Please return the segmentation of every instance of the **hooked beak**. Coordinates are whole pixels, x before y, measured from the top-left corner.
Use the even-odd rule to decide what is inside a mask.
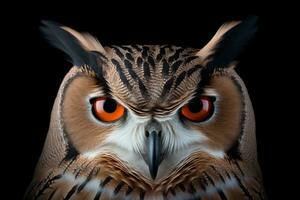
[[[161,162],[161,131],[158,132],[154,130],[149,133],[150,132],[146,131],[146,152],[147,162],[151,176],[153,180],[155,179],[158,171],[159,166]]]

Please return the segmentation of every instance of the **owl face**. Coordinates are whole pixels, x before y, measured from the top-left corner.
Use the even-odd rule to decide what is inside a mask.
[[[160,177],[170,172],[169,162],[177,164],[192,152],[202,151],[218,158],[223,158],[232,145],[238,138],[242,124],[242,110],[243,98],[236,75],[231,68],[214,73],[210,79],[210,83],[203,83],[201,59],[196,55],[199,50],[188,49],[172,46],[138,46],[127,46],[106,48],[106,54],[102,64],[103,69],[108,69],[103,74],[104,83],[98,80],[97,75],[87,69],[73,68],[63,93],[61,118],[68,141],[72,142],[73,147],[84,156],[92,159],[104,152],[113,153],[123,159],[138,171],[140,171],[149,178],[156,178],[157,172]]]
[[[102,193],[113,199],[113,194],[120,198],[121,188],[127,188],[126,198],[135,199],[136,194],[142,199],[146,196],[158,199],[162,197],[167,198],[169,194],[175,195],[176,188],[180,188],[181,192],[176,198],[190,198],[198,189],[190,188],[190,184],[199,179],[209,181],[212,189],[217,191],[221,188],[230,188],[247,179],[239,178],[237,174],[230,175],[230,171],[237,171],[247,178],[259,177],[259,170],[256,159],[254,116],[248,93],[242,81],[234,70],[233,60],[241,47],[255,32],[255,19],[248,19],[245,23],[234,22],[223,25],[208,44],[201,49],[184,48],[170,45],[130,45],[103,47],[93,36],[76,32],[72,29],[48,22],[43,29],[50,41],[69,56],[74,65],[63,80],[54,105],[50,127],[43,153],[37,167],[35,182],[44,182],[45,188],[49,187],[46,176],[64,180],[58,184],[67,185],[75,183],[67,195],[78,193],[90,182],[87,193],[96,200]],[[197,196],[207,196],[206,185]],[[211,174],[222,179],[215,183]],[[189,195],[185,190],[188,186],[191,190]],[[253,188],[260,186],[251,182]],[[236,177],[233,185],[231,177]]]

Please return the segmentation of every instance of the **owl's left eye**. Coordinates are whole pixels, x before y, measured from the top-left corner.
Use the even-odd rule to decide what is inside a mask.
[[[124,116],[125,112],[125,108],[114,100],[114,99],[102,97],[95,99],[92,102],[92,107],[94,116],[98,119],[105,122],[113,122],[118,120]]]
[[[191,121],[196,122],[202,122],[209,119],[212,115],[214,111],[213,98],[205,96],[201,96],[203,97],[195,98],[187,104],[186,105],[182,107],[180,112],[183,117]]]

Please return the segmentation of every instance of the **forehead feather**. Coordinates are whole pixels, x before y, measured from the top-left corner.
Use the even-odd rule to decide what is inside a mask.
[[[156,107],[154,106],[165,104],[176,103],[179,99],[191,94],[200,80],[200,74],[199,72],[202,67],[200,58],[195,54],[200,50],[189,48],[185,48],[167,45],[135,45],[129,46],[114,46],[107,48],[108,55],[110,60],[109,73],[106,73],[107,77],[106,78],[111,88],[113,95],[125,102],[133,104],[143,108]]]

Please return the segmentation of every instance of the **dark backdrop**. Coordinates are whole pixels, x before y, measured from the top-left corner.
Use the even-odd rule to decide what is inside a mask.
[[[282,188],[291,183],[285,179],[287,175],[283,167],[285,162],[289,160],[288,152],[290,148],[288,138],[282,137],[288,128],[282,123],[287,121],[285,110],[285,97],[278,93],[282,88],[281,79],[283,75],[276,50],[280,42],[275,33],[282,22],[276,18],[275,13],[271,8],[260,5],[250,6],[246,2],[243,7],[221,12],[210,7],[193,4],[172,3],[172,6],[146,3],[137,7],[132,5],[118,4],[105,5],[97,4],[88,4],[83,7],[79,5],[76,9],[66,6],[62,8],[58,5],[51,5],[46,3],[25,7],[19,11],[8,13],[7,17],[11,19],[7,33],[14,38],[9,51],[11,58],[7,68],[9,72],[1,75],[9,77],[10,81],[6,81],[4,85],[7,102],[3,108],[9,110],[5,122],[10,128],[8,136],[3,143],[7,143],[11,146],[6,149],[8,163],[4,165],[9,171],[3,175],[8,177],[4,189],[10,195],[10,199],[20,199],[31,179],[35,165],[41,152],[47,131],[52,107],[59,85],[71,65],[66,61],[63,53],[50,47],[41,36],[39,31],[40,21],[44,19],[55,21],[80,31],[86,31],[96,36],[103,45],[140,43],[141,44],[173,44],[200,48],[210,39],[221,24],[229,20],[242,19],[249,15],[257,15],[259,19],[259,30],[256,36],[244,50],[237,60],[240,60],[237,70],[248,88],[253,104],[257,121],[258,154],[264,177],[269,199],[274,199],[282,194],[292,195],[293,193]],[[17,186],[18,190],[11,190]]]

